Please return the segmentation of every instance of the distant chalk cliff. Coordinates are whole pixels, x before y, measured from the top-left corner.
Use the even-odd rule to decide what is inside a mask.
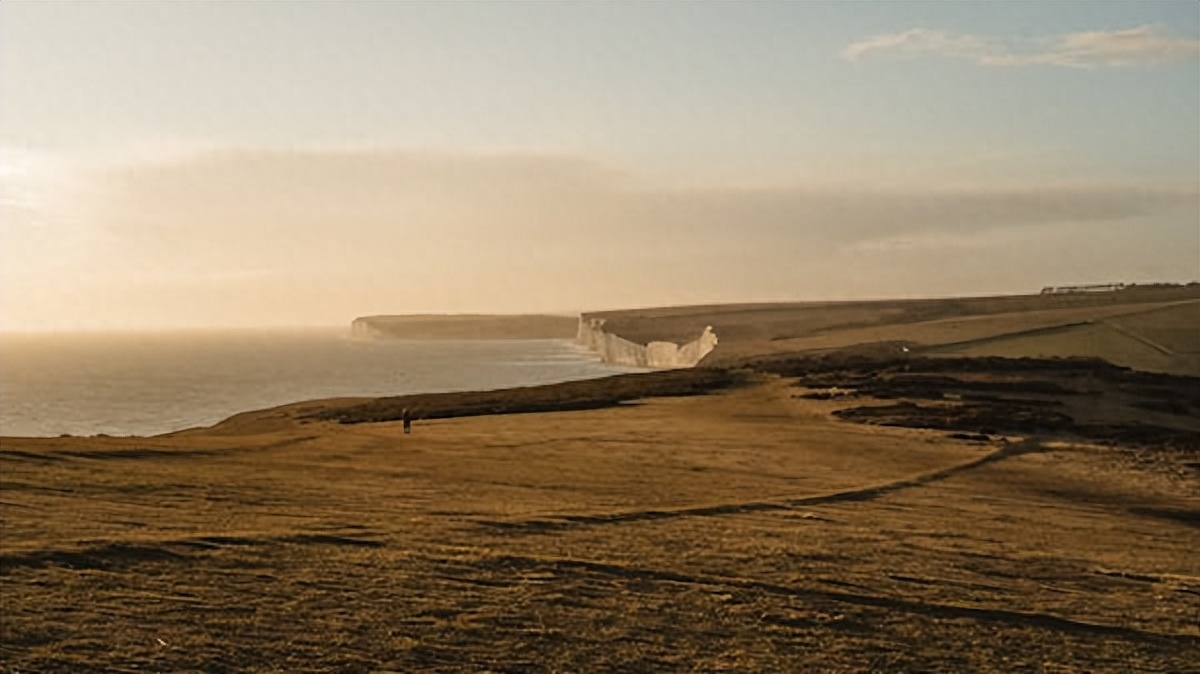
[[[615,364],[652,368],[684,368],[694,366],[717,346],[718,339],[710,326],[705,328],[698,338],[681,345],[666,341],[651,341],[646,344],[640,344],[605,331],[605,318],[580,317],[576,339],[581,344],[598,353],[603,361]]]
[[[350,326],[353,337],[367,339],[387,339],[391,338],[432,340],[443,339],[572,339],[595,352],[605,362],[616,364],[659,369],[692,367],[714,349],[718,340],[711,327],[705,328],[698,337],[681,345],[671,341],[655,340],[642,344],[604,330],[607,319],[593,316],[514,315],[448,314],[444,315],[381,315],[356,318]]]

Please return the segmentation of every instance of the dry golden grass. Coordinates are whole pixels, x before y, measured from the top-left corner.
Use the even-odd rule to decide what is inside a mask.
[[[1144,369],[1195,375],[1200,351],[1196,288],[1168,288],[1093,295],[866,303],[692,307],[607,313],[608,328],[632,339],[690,339],[712,324],[723,342],[702,369],[499,392],[307,402],[238,415],[216,426],[151,438],[0,438],[0,667],[1,671],[352,671],[944,671],[1198,671],[1200,592],[1196,449],[1178,451],[1196,438],[1197,380],[1055,364],[1011,366],[906,360],[918,352],[930,355],[1095,355]],[[422,410],[410,436],[397,419],[404,406]]]
[[[153,438],[3,439],[0,443],[3,548],[0,557],[0,657],[4,671],[985,671],[1194,671],[1200,641],[1195,472],[1183,462],[1140,462],[1132,450],[1034,439],[982,443],[952,439],[945,432],[849,424],[832,416],[847,400],[806,400],[791,381],[757,374],[751,385],[705,396],[665,398],[584,411],[463,417],[420,422],[405,436],[398,422],[347,425],[303,418],[326,403],[309,403],[240,416],[216,428]]]
[[[760,355],[833,350],[877,342],[902,341],[924,354],[1021,357],[1096,357],[1136,369],[1200,376],[1200,291],[1188,287],[1072,298],[1068,296],[1037,296],[912,302],[844,303],[825,306],[753,308],[734,313],[661,318],[654,316],[614,319],[614,325],[628,324],[644,336],[661,327],[670,333],[680,320],[713,324],[721,344],[702,363],[709,366],[726,366]]]
[[[1085,320],[1092,314],[1102,315],[1111,310],[1121,313],[1157,305],[1200,300],[1200,284],[1190,286],[1133,288],[1117,292],[1052,295],[1029,295],[933,299],[719,305],[657,308],[589,313],[584,316],[606,319],[605,329],[637,343],[660,339],[682,343],[695,339],[706,326],[712,326],[721,341],[716,353],[725,357],[749,355],[762,350],[792,351],[804,348],[828,348],[869,341],[900,339],[924,340],[901,335],[919,325],[929,325],[935,331],[931,338],[944,341],[954,335],[941,335],[936,327],[971,319],[1003,316],[1002,321],[984,335],[1002,331],[1006,322],[1022,315],[1041,312],[1032,325],[1050,325],[1073,320]],[[856,329],[862,331],[852,342],[829,333],[855,334]],[[778,342],[816,338],[816,344]]]

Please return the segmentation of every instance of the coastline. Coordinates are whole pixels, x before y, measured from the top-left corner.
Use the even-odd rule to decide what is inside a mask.
[[[198,334],[189,333],[112,335],[101,338],[61,336],[48,340],[3,341],[5,384],[0,393],[0,427],[5,435],[150,435],[199,426],[210,426],[234,414],[306,400],[350,396],[382,396],[421,392],[482,390],[584,379],[632,370],[600,362],[596,355],[568,340],[361,340],[349,338],[345,329],[307,332],[268,331]]]
[[[760,336],[726,339],[696,367],[495,391],[307,401],[235,415],[216,425],[147,438],[0,438],[0,471],[4,475],[0,595],[7,666],[41,672],[105,668],[209,669],[226,662],[243,671],[271,671],[284,661],[342,671],[440,669],[841,671],[930,669],[995,672],[1037,668],[1183,670],[1190,667],[1200,638],[1193,616],[1200,575],[1191,544],[1197,520],[1200,379],[1076,358],[994,357],[987,349],[1089,347],[1096,324],[1105,320],[1181,354],[1169,325],[1184,323],[1196,305],[1154,301],[1138,307],[1104,307],[1085,320],[1066,310],[847,327],[773,341],[819,345],[803,352],[765,349]],[[1101,345],[1121,357],[1147,359],[1143,341],[1118,337]],[[862,334],[891,336],[894,330],[929,341],[861,341]],[[981,353],[939,353],[937,338],[961,352],[964,334]],[[416,416],[411,434],[404,433],[404,409]]]
[[[345,399],[310,402],[237,415],[216,426],[150,438],[0,438],[0,468],[5,478],[0,583],[7,665],[37,671],[125,667],[210,670],[214,662],[236,662],[243,671],[268,671],[292,657],[309,667],[359,671],[532,666],[564,662],[579,670],[678,669],[867,669],[883,657],[896,670],[947,662],[975,671],[999,672],[1051,662],[1068,669],[1106,669],[1118,661],[1149,669],[1187,669],[1200,640],[1191,612],[1200,583],[1190,543],[1198,492],[1185,464],[1194,453],[1049,433],[979,432],[863,423],[839,416],[839,410],[903,403],[895,398],[846,397],[861,367],[890,369],[895,386],[909,386],[913,368],[825,356],[774,362],[720,383],[721,369],[699,368],[617,377],[634,388],[592,406],[547,387],[498,392],[509,403],[531,400],[536,409],[472,409],[415,421],[411,435],[387,416],[413,400]],[[641,389],[645,381],[675,381],[656,397]],[[443,404],[462,405],[474,394],[446,394]],[[575,386],[612,387],[613,381],[593,380]],[[947,372],[929,373],[942,391]],[[547,400],[565,405],[555,411],[536,407]]]

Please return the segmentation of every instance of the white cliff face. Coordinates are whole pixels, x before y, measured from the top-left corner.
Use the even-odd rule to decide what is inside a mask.
[[[680,346],[672,342],[656,341],[642,345],[603,331],[604,319],[580,317],[577,340],[581,344],[598,353],[604,362],[650,368],[684,368],[694,366],[717,345],[718,340],[710,325],[697,339]]]

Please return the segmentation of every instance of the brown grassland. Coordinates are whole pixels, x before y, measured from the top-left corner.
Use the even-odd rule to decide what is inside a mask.
[[[1123,304],[1088,298],[1075,305],[1023,304],[972,310],[872,313],[879,306],[835,307],[826,329],[803,331],[801,315],[776,312],[774,329],[744,311],[738,330],[700,368],[497,392],[307,402],[239,415],[213,427],[148,438],[3,438],[0,442],[0,671],[21,671],[448,671],[715,671],[1200,672],[1199,380],[1188,364],[1200,351],[1195,297],[1128,296]],[[660,335],[693,320],[729,321],[715,308],[676,312]],[[651,334],[653,316],[611,317]],[[422,416],[405,435],[398,414],[406,406]],[[1099,355],[1126,366],[1053,356]]]

